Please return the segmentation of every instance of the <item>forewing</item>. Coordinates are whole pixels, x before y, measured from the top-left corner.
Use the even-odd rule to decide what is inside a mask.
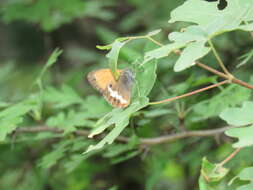
[[[89,82],[91,85],[102,93],[104,92],[109,84],[115,85],[116,82],[112,74],[110,69],[101,69],[93,71],[89,72],[87,78]]]

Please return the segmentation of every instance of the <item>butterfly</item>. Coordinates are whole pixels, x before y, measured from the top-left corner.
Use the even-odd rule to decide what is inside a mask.
[[[133,72],[129,69],[127,68],[123,70],[118,70],[119,74],[120,74],[118,80],[115,80],[115,79],[110,69],[99,69],[88,73],[87,78],[90,84],[102,94],[109,104],[110,103],[113,107],[117,107],[122,108],[126,107],[130,104],[131,98],[132,88],[134,80]]]

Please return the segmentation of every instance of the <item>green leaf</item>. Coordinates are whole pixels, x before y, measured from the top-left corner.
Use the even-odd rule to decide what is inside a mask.
[[[23,118],[29,111],[33,110],[36,106],[34,103],[34,102],[27,100],[9,107],[0,112],[0,141],[3,141],[7,135],[17,128],[19,124],[23,122]]]
[[[89,96],[82,102],[81,107],[81,109],[85,111],[85,113],[89,118],[93,118],[98,119],[100,118],[110,111],[111,111],[111,106],[109,106],[107,102],[100,96]]]
[[[208,178],[210,182],[215,182],[219,181],[224,178],[229,171],[228,169],[223,167],[219,166],[219,164],[215,164],[211,163],[204,157],[202,160],[201,174],[205,174]]]
[[[146,63],[153,59],[159,59],[167,56],[172,52],[175,50],[176,50],[186,45],[184,44],[186,43],[182,43],[176,42],[175,43],[171,43],[163,46],[159,48],[146,52],[144,58],[144,63]]]
[[[253,53],[253,49],[251,50],[245,54],[239,57],[240,60],[243,60],[237,65],[237,69],[238,68],[246,64],[247,62],[248,64],[251,59],[252,61]],[[253,32],[253,29],[252,30]]]
[[[118,79],[119,75],[119,73],[117,71],[117,66],[120,49],[127,43],[127,41],[121,42],[119,40],[115,40],[113,44],[112,43],[112,47],[111,51],[105,56],[109,59],[109,66],[113,73],[116,79]]]
[[[55,116],[51,116],[46,122],[47,125],[52,127],[56,127],[60,129],[63,129],[65,133],[67,133],[75,131],[77,129],[74,127],[82,126],[86,125],[88,123],[86,114],[85,112],[81,113],[76,112],[72,110],[71,110],[66,114],[65,114],[62,112],[59,113]]]
[[[121,162],[123,162],[136,156],[141,153],[140,152],[139,150],[132,150],[134,151],[130,151],[126,153],[126,154],[119,157],[116,157],[112,159],[111,163],[113,164],[117,164]]]
[[[174,41],[180,43],[187,43],[195,41],[199,41],[206,42],[208,40],[206,32],[199,26],[193,25],[190,26],[186,28],[181,32],[171,32],[168,37],[169,37],[169,40]]]
[[[205,46],[205,42],[201,42],[202,41],[198,42],[193,42],[188,45],[183,51],[176,63],[174,67],[174,71],[177,72],[178,72],[190,67],[191,66],[195,65],[195,61],[206,55],[210,50],[210,48],[206,47]]]
[[[168,21],[171,23],[178,21],[191,22],[198,24],[205,31],[209,34],[209,37],[228,31],[239,29],[242,22],[247,22],[253,20],[253,2],[249,0],[242,1],[238,0],[230,0],[227,7],[222,11],[217,9],[217,3],[210,3],[205,1],[195,0],[188,0],[182,5],[171,12],[171,19]]]
[[[225,134],[231,137],[233,137],[238,138],[238,142],[234,143],[233,146],[233,147],[237,148],[242,147],[252,146],[253,144],[253,140],[252,136],[253,130],[253,124],[252,126],[239,128],[230,129],[225,132]]]
[[[237,29],[240,29],[245,31],[249,31],[249,32],[253,31],[253,23],[249,23],[251,24],[239,25],[241,26]]]
[[[40,163],[39,161],[39,166],[46,169],[51,167],[56,164],[59,160],[65,156],[65,152],[69,149],[67,148],[71,143],[71,141],[64,141],[54,146],[55,150],[54,150],[47,154],[42,157]]]
[[[253,109],[253,102],[249,101],[245,101],[247,102],[244,102],[241,108],[231,108],[227,109],[220,114],[220,117],[228,123],[228,124],[236,126],[248,125],[253,123],[253,117],[252,119]],[[233,147],[239,147],[252,146],[253,144],[253,140],[251,135],[253,131],[253,126],[249,126],[251,127],[237,128],[231,129],[226,131],[225,133],[229,136],[238,138],[239,140],[238,142],[233,144]]]
[[[74,104],[78,104],[83,102],[82,98],[70,87],[66,85],[63,85],[61,89],[61,90],[51,87],[48,87],[43,93],[43,97],[44,101],[49,102],[51,102],[55,104],[54,107],[58,108],[62,108],[67,107]]]
[[[23,119],[22,117],[14,117],[16,118],[8,119],[0,119],[0,141],[1,141],[5,140],[6,136],[16,129],[18,124],[22,123]]]
[[[135,72],[137,73],[137,77],[136,75],[135,79],[137,85],[135,86],[139,89],[135,89],[138,91],[139,95],[144,97],[148,95],[152,89],[154,85],[156,78],[157,61],[155,60],[153,60],[146,63],[145,66],[143,66],[140,64],[137,68]],[[135,95],[136,97],[138,96],[136,95]],[[148,79],[150,80],[147,80]]]
[[[244,102],[241,108],[231,108],[227,109],[220,114],[221,119],[225,120],[228,124],[236,126],[248,125],[253,123],[253,116],[252,118],[253,112],[253,102],[249,101],[245,101],[247,102]]]
[[[201,117],[201,119],[204,119],[212,117],[217,116],[225,109],[232,106],[235,106],[249,99],[251,95],[251,90],[245,88],[237,85],[230,85],[229,87],[223,88],[221,92],[210,98],[206,100],[202,101],[198,103],[193,106],[194,113],[197,113],[198,117]]]
[[[63,50],[61,50],[57,48],[56,48],[50,56],[46,64],[43,68],[41,72],[35,81],[37,81],[35,82],[40,84],[38,85],[40,85],[42,78],[47,69],[50,67],[55,63],[56,63],[57,60],[60,55],[61,55],[62,51]]]
[[[135,147],[136,149],[136,146],[139,142],[138,137],[134,135],[129,139],[129,141],[127,143],[123,144],[117,144],[110,146],[108,146],[108,147],[103,155],[103,157],[108,158],[112,158],[122,155],[122,154],[130,151],[131,152]],[[123,156],[125,156],[124,154]]]
[[[110,118],[103,118],[102,120],[98,121],[98,124],[96,128],[90,133],[89,137],[92,138],[93,136],[101,133],[107,128],[114,124],[115,124],[115,126],[98,144],[89,146],[85,153],[87,153],[91,151],[96,150],[101,148],[107,144],[111,144],[120,134],[123,130],[129,123],[130,116],[135,112],[148,105],[148,98],[144,97],[140,97],[137,101],[133,102],[129,107],[124,110],[120,109],[115,109],[109,114]]]
[[[253,188],[253,167],[247,167],[249,168],[245,168],[234,178],[240,178],[241,180],[249,182],[248,184],[239,186],[239,187],[235,189],[237,190],[252,190]]]
[[[222,167],[218,164],[214,164],[210,163],[205,157],[202,159],[201,174],[199,178],[199,186],[200,190],[216,190],[217,188],[218,182],[219,182],[226,176],[229,171],[227,168]]]

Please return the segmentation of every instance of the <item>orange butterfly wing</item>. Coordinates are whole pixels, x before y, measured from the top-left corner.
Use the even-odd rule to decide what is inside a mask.
[[[89,82],[91,85],[102,93],[103,93],[109,84],[115,85],[116,84],[116,80],[114,78],[112,73],[110,69],[99,69],[97,70],[89,72],[87,78]],[[122,73],[122,70],[118,70],[118,72]]]

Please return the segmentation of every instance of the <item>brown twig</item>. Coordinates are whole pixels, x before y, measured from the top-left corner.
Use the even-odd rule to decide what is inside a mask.
[[[236,78],[232,78],[232,79],[227,75],[212,68],[206,65],[199,62],[196,62],[196,65],[217,75],[221,77],[229,80],[231,79],[231,82],[238,84],[247,88],[253,90],[253,85],[250,84],[242,81]]]
[[[161,144],[170,142],[174,141],[188,137],[198,137],[213,136],[222,133],[227,130],[232,128],[236,128],[235,126],[231,127],[231,126],[227,127],[224,127],[216,129],[201,130],[193,131],[186,131],[174,134],[152,138],[141,138],[140,141],[142,144],[151,145]]]
[[[220,86],[229,82],[230,81],[227,80],[220,82],[216,84],[208,86],[207,87],[196,90],[182,95],[174,97],[159,101],[153,102],[148,103],[151,105],[165,103],[165,102],[169,102],[183,98],[189,96],[205,91],[210,89],[213,88]]]
[[[241,149],[242,148],[238,148],[233,152],[226,158],[220,163],[219,164],[220,168],[221,167],[231,160]]]
[[[189,137],[198,137],[213,136],[222,133],[227,130],[232,128],[236,128],[233,126],[226,126],[228,127],[224,127],[216,129],[201,130],[195,131],[184,131],[179,133],[162,136],[158,137],[148,138],[140,138],[140,144],[143,145],[154,145],[166,143],[170,142]],[[16,134],[23,133],[33,133],[46,132],[59,133],[63,133],[64,131],[60,129],[46,126],[37,126],[33,127],[21,127],[16,129]],[[74,134],[87,137],[91,131],[87,130],[75,130]],[[124,142],[125,143],[129,142],[129,137],[119,136],[116,140],[120,142]]]

